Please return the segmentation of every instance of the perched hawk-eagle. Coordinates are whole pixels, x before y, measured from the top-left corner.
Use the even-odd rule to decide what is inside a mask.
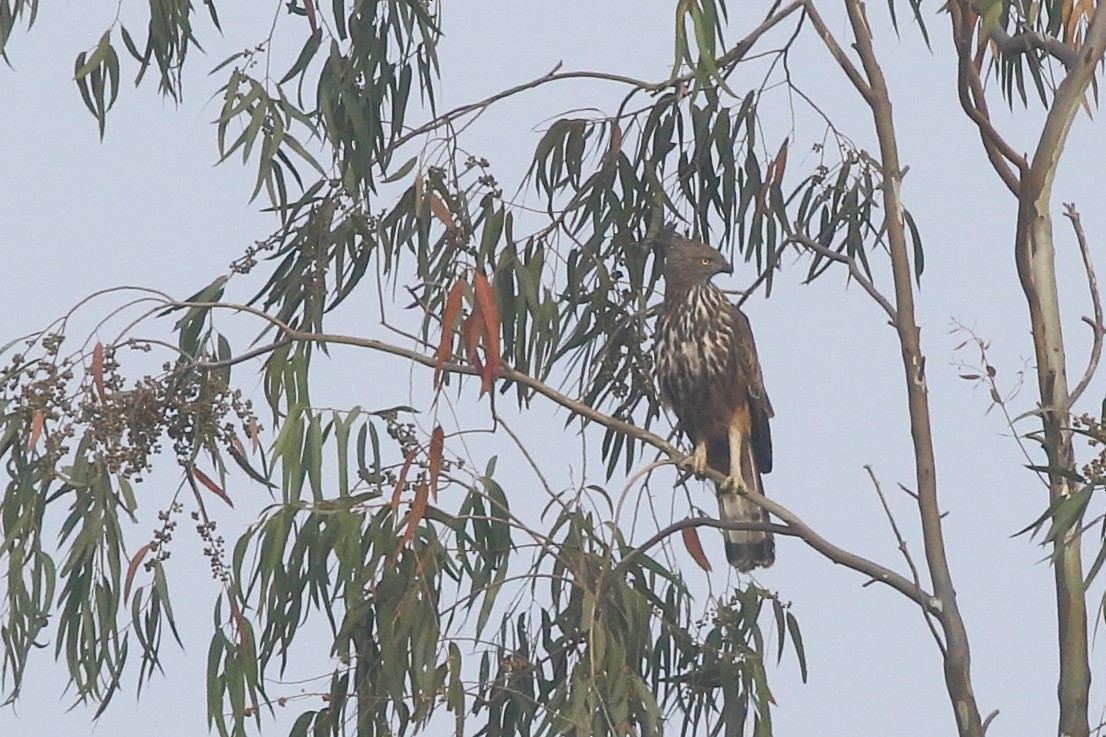
[[[664,263],[665,296],[656,325],[655,348],[657,377],[662,399],[676,414],[680,427],[694,444],[691,469],[700,474],[708,467],[729,477],[717,490],[721,520],[732,522],[768,522],[768,514],[743,496],[744,489],[763,493],[761,474],[772,470],[772,453],[769,420],[774,414],[765,389],[749,320],[710,280],[718,273],[732,273],[732,267],[715,248],[672,234],[667,244]],[[770,531],[726,531],[727,560],[741,572],[774,563],[774,542]]]

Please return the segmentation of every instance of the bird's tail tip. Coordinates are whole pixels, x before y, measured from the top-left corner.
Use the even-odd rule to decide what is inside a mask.
[[[725,550],[728,562],[739,571],[747,572],[759,567],[764,568],[770,567],[775,562],[775,547],[773,537],[766,534],[762,539],[752,542],[739,542],[725,541]]]

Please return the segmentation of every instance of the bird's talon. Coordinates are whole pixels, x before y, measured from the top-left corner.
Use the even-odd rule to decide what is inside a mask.
[[[707,454],[705,445],[696,446],[694,453],[688,458],[687,462],[688,466],[696,476],[703,477],[708,467],[707,462]]]
[[[734,476],[727,476],[721,484],[721,491],[730,492],[732,491],[744,495],[747,490],[741,478]]]

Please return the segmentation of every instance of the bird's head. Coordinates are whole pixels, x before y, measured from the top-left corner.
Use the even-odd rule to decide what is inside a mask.
[[[684,290],[708,283],[715,274],[722,273],[732,273],[732,266],[718,250],[706,244],[674,234],[668,239],[665,249],[664,273],[667,290]]]

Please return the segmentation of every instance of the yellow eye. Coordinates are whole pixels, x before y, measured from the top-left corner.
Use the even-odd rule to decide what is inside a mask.
[[[702,265],[705,266],[709,266],[713,260],[708,257],[705,257],[700,260]]]

